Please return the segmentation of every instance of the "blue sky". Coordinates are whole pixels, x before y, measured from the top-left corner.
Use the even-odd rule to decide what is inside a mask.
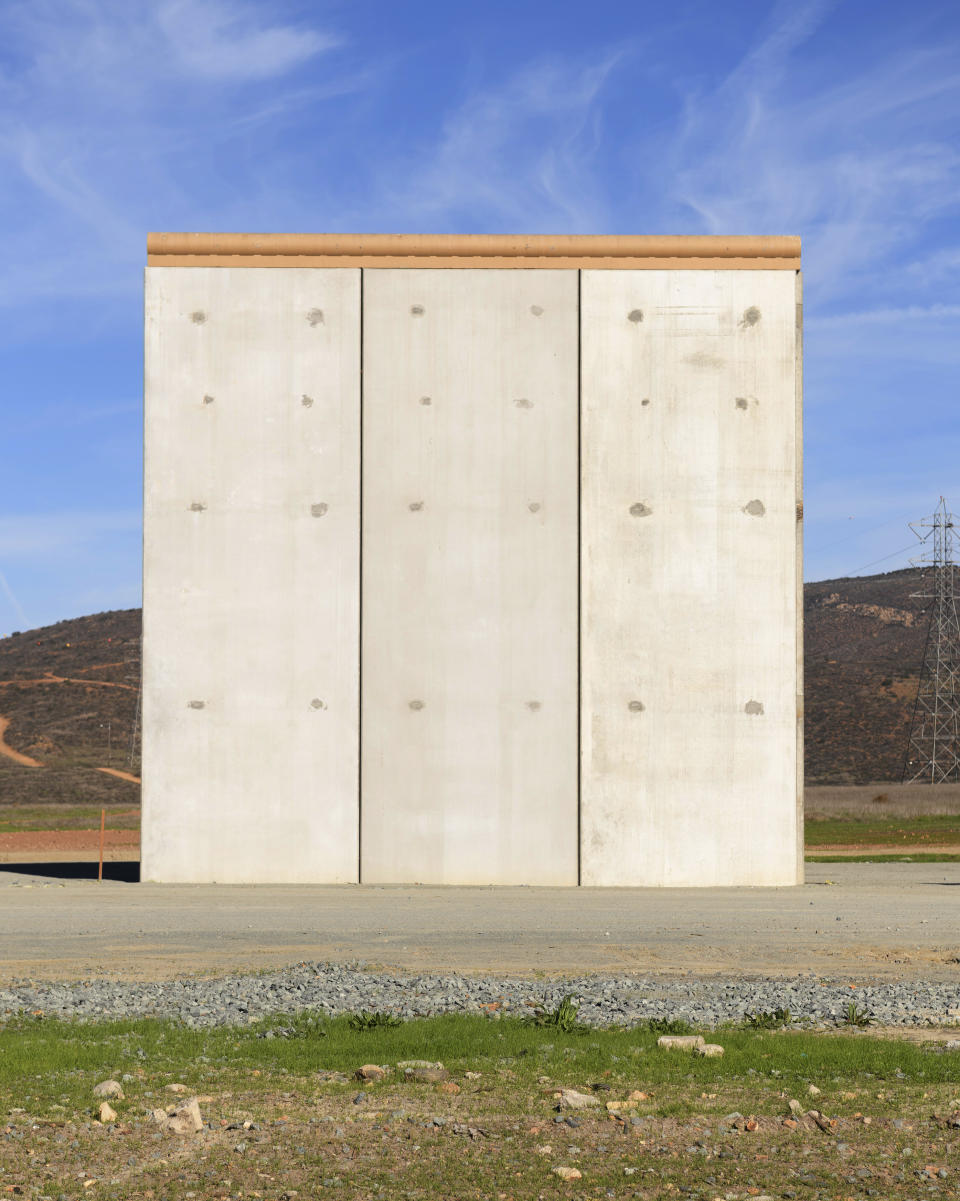
[[[943,3],[676,0],[672,5],[578,0],[492,0],[470,5],[429,0],[271,3],[216,0],[0,0],[0,633],[139,601],[142,271],[147,230],[801,234],[805,242],[807,579],[903,566],[911,538],[905,522],[931,512],[940,493],[960,504],[960,5]]]

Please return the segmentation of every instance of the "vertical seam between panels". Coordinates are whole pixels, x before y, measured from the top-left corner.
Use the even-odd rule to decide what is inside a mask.
[[[362,770],[363,722],[363,531],[364,495],[364,268],[359,268],[359,344],[358,401],[359,409],[358,432],[358,542],[357,546],[358,588],[358,626],[357,695],[358,699],[357,718],[357,818],[357,882],[363,883],[362,860]]]
[[[577,273],[577,535],[577,598],[576,653],[577,686],[576,690],[577,722],[576,788],[577,808],[576,836],[577,840],[577,886],[582,885],[582,775],[583,769],[582,722],[582,508],[582,291],[582,271],[578,268]]]

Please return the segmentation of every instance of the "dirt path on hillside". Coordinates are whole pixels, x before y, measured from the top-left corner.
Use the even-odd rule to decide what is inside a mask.
[[[5,741],[4,735],[10,723],[10,719],[0,716],[0,754],[23,766],[32,767],[39,767],[43,765],[38,761],[13,749]]]
[[[126,781],[137,784],[141,784],[141,778],[130,773],[118,769],[114,769],[107,767],[98,767],[96,770],[120,779]]]
[[[138,691],[134,685],[117,682],[93,680],[93,679],[65,677],[57,676],[46,672],[42,678],[28,679],[16,679],[0,681],[0,688],[8,686],[30,686],[54,683],[72,683],[93,686],[112,687],[130,691]]]

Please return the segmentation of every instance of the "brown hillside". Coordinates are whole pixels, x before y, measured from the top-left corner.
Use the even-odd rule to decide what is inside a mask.
[[[139,775],[139,739],[133,739],[140,666],[140,610],[127,610],[92,615],[0,639],[0,727],[7,725],[0,738],[11,750],[42,765],[33,768],[0,753],[0,802],[127,804],[137,799],[138,786],[97,769],[107,767]],[[921,602],[910,597],[919,587],[919,572],[908,570],[876,576],[824,581],[805,585],[806,767],[809,784],[891,782],[899,780],[928,621]]]

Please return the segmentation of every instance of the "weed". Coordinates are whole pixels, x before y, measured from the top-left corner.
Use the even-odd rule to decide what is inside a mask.
[[[865,1027],[873,1024],[873,1018],[867,1009],[861,1010],[854,1001],[850,1001],[846,1007],[842,1024],[858,1027]]]
[[[639,1024],[639,1028],[658,1035],[688,1035],[695,1032],[693,1027],[687,1020],[675,1018],[671,1019],[655,1018],[649,1018]]]
[[[350,1029],[357,1032],[362,1032],[380,1028],[394,1028],[402,1025],[402,1019],[395,1015],[382,1012],[369,1012],[363,1010],[348,1017],[347,1022]]]
[[[541,1027],[551,1027],[562,1033],[580,1033],[585,1032],[587,1028],[577,1021],[578,1005],[574,1002],[571,994],[567,994],[562,999],[557,1007],[552,1011],[539,1008],[531,1015],[523,1019],[525,1024]]]
[[[789,1009],[783,1008],[778,1008],[773,1011],[760,1011],[746,1014],[745,1025],[752,1029],[767,1030],[778,1029],[789,1024],[793,1020]]]

